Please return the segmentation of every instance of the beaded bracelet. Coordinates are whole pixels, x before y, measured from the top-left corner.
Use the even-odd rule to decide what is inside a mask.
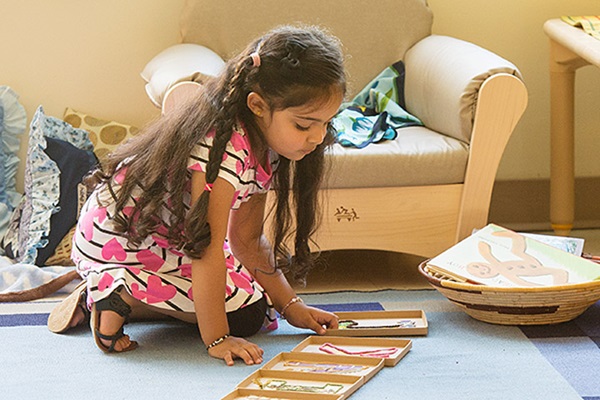
[[[290,306],[298,302],[303,303],[303,300],[299,297],[295,296],[297,297],[294,297],[281,309],[280,314],[283,319],[285,319],[285,313]]]
[[[215,340],[206,347],[207,350],[211,349],[211,348],[216,346],[221,343],[231,335],[229,334],[225,334],[225,335]]]

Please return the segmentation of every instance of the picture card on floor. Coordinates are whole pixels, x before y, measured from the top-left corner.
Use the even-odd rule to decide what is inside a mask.
[[[408,310],[406,311],[373,311],[339,312],[334,313],[339,317],[339,325],[338,329],[328,329],[325,335],[332,336],[394,336],[417,335],[426,335],[428,332],[428,323],[424,311],[420,310]]]
[[[279,370],[301,372],[327,374],[333,374],[357,376],[363,377],[366,382],[384,367],[383,359],[375,358],[366,358],[358,356],[345,356],[326,354],[295,352],[284,352],[278,354],[264,365],[260,369],[267,370]]]
[[[291,350],[294,352],[302,352],[346,356],[383,359],[385,367],[390,367],[395,366],[410,350],[412,346],[412,340],[393,338],[381,338],[318,336],[313,335],[304,340]]]
[[[344,400],[364,384],[364,379],[359,376],[324,374],[259,369],[242,381],[237,388],[243,388],[267,390],[275,391],[284,395],[288,392],[298,392],[313,393],[321,395],[341,395]]]

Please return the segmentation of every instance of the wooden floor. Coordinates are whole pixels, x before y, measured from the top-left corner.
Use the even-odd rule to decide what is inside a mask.
[[[361,291],[373,291],[389,289],[409,290],[432,289],[427,280],[418,273],[417,268],[423,258],[411,255],[379,251],[359,250],[324,252],[321,257],[321,263],[308,276],[306,286],[292,284],[298,293],[310,293],[331,292],[352,290]],[[584,229],[573,231],[570,236],[585,239],[584,252],[600,256],[600,229]],[[544,234],[552,234],[549,232],[534,232]]]
[[[364,291],[373,291],[387,289],[401,289],[409,290],[430,288],[428,281],[418,273],[417,268],[419,264],[425,258],[405,254],[380,251],[360,250],[344,250],[340,251],[324,252],[321,256],[319,265],[308,274],[306,287],[294,284],[294,288],[300,293],[313,293],[351,290]]]

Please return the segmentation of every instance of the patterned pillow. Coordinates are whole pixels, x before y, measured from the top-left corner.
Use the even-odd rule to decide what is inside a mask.
[[[89,138],[94,146],[94,152],[102,164],[105,160],[107,155],[114,150],[117,146],[138,133],[139,129],[135,127],[117,122],[100,119],[74,110],[67,107],[63,117],[64,121],[76,128],[84,129],[89,132]]]
[[[39,107],[31,122],[25,173],[25,195],[11,217],[10,227],[2,241],[1,245],[7,256],[21,263],[44,265],[45,260],[52,255],[56,247],[75,223],[78,205],[84,201],[87,194],[80,184],[82,177],[98,162],[92,151],[94,147],[88,137],[88,132],[82,129],[76,129],[62,120],[44,115],[43,108]]]

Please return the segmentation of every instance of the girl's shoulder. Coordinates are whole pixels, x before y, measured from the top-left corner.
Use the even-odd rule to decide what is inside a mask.
[[[253,162],[250,152],[250,145],[248,137],[245,130],[240,127],[235,127],[229,141],[226,145],[221,164],[221,169],[234,171],[237,176],[252,168]],[[204,171],[209,158],[209,153],[214,141],[215,130],[209,132],[206,136],[199,140],[191,150],[190,158],[188,162],[188,168],[195,170]]]
[[[247,132],[242,125],[236,125],[233,130],[231,137],[227,146],[227,151],[232,151],[236,153],[241,153],[250,154],[250,144]],[[206,134],[206,136],[201,139],[197,145],[206,148],[211,148],[214,139],[215,133],[214,129]]]

